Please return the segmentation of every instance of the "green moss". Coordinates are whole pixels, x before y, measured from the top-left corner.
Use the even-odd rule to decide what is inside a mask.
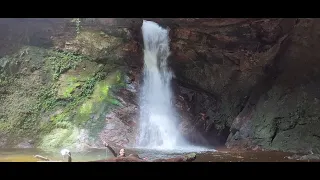
[[[62,113],[55,115],[51,116],[50,119],[52,121],[56,123],[58,123],[64,121],[68,121],[70,118],[70,116],[68,112],[62,112]]]
[[[75,148],[75,144],[77,140],[77,136],[79,135],[79,130],[75,127],[73,127],[70,123],[68,126],[67,124],[67,129],[61,128],[54,129],[52,132],[44,137],[40,145],[41,148],[46,150],[50,150],[54,149],[61,148],[61,147],[71,149],[71,150]]]
[[[86,129],[90,129],[91,135],[96,135],[104,125],[105,114],[114,107],[122,104],[112,95],[116,89],[125,85],[121,70],[115,71],[119,67],[115,65],[103,65],[93,62],[86,57],[64,52],[58,52],[44,49],[30,48],[27,50],[23,49],[23,58],[18,54],[16,59],[23,63],[24,74],[20,77],[18,72],[16,76],[9,76],[1,77],[0,85],[5,85],[6,90],[13,93],[7,95],[3,104],[11,107],[10,111],[4,115],[11,115],[5,122],[0,122],[0,128],[1,134],[7,134],[11,136],[10,143],[14,144],[20,138],[30,137],[35,140],[41,147],[46,149],[73,146],[79,134],[79,128],[85,126]]]
[[[78,111],[77,117],[74,119],[77,119],[77,124],[81,124],[91,119],[91,115],[98,112],[99,107],[102,107],[105,99],[108,98],[109,86],[105,81],[99,81],[101,82],[97,82],[92,91],[92,95],[86,99],[80,107]]]
[[[5,122],[1,122],[0,125],[0,129],[1,133],[5,133],[4,134],[8,133],[8,130],[12,128],[11,127],[9,123]]]
[[[93,103],[90,101],[88,101],[86,102],[81,105],[79,113],[82,115],[88,115],[92,113]]]
[[[81,85],[82,84],[78,82],[74,82],[70,81],[72,82],[67,83],[66,87],[63,87],[58,90],[62,90],[62,97],[65,98],[70,98],[72,97],[72,93],[74,93],[76,89],[80,87]]]
[[[121,104],[118,100],[114,99],[109,99],[108,102],[114,105],[120,106]]]
[[[92,96],[95,101],[100,102],[107,98],[109,94],[110,85],[105,81],[102,81],[98,82],[94,92]]]
[[[10,84],[10,78],[4,75],[4,73],[2,74],[0,74],[0,88],[2,86],[6,86]]]
[[[116,74],[116,87],[114,88],[122,88],[126,86],[125,78],[124,74],[120,71],[117,71]]]
[[[102,108],[106,109],[110,108],[110,105],[120,105],[120,102],[116,100],[110,92],[110,90],[117,86],[120,73],[116,72],[108,75],[106,79],[104,80],[97,81],[93,79],[90,80],[92,81],[87,81],[87,87],[90,87],[90,91],[86,92],[87,94],[92,93],[88,98],[88,99],[83,102],[79,109],[79,112],[76,118],[79,121],[76,123],[80,124],[85,122],[91,119],[91,115],[93,114],[97,114],[101,109]]]
[[[82,88],[81,95],[81,96],[86,97],[92,94],[94,89],[95,84],[97,80],[97,77],[90,77],[92,78],[88,78],[86,82],[84,84]]]
[[[71,129],[75,126],[71,124],[73,123],[66,121],[58,121],[60,122],[56,122],[55,125],[56,128]]]
[[[69,72],[60,77],[59,81],[65,79],[70,85],[73,83],[81,83],[81,86],[78,86],[79,93],[75,96],[71,93],[73,97],[69,102],[65,104],[63,111],[57,114],[50,117],[52,125],[47,127],[49,133],[47,133],[45,140],[54,144],[50,145],[47,143],[42,143],[41,147],[47,146],[47,148],[60,147],[64,147],[69,144],[59,138],[65,138],[65,136],[57,135],[57,131],[54,129],[61,128],[72,129],[75,127],[81,127],[85,126],[90,128],[90,132],[93,137],[104,127],[104,118],[106,113],[115,106],[122,105],[118,100],[113,97],[112,90],[113,90],[121,85],[123,78],[121,71],[116,71],[112,73],[107,74],[103,72],[98,72],[94,73],[92,77],[87,77],[86,81],[81,81],[75,76],[67,76]],[[62,105],[61,100],[53,93],[49,93],[48,99],[50,103],[54,98],[57,104]],[[63,130],[59,130],[60,133],[65,134],[70,131]],[[71,143],[74,142],[69,138],[68,142]],[[57,106],[45,106],[48,107],[58,107]],[[95,118],[93,119],[93,114]],[[63,89],[66,90],[67,88]]]
[[[108,95],[109,89],[110,88],[109,85],[105,84],[107,85],[100,87],[101,91],[101,95],[106,96]],[[99,83],[98,86],[100,85]]]
[[[121,80],[121,73],[119,71],[117,74],[117,82],[120,82]]]
[[[61,52],[51,51],[46,59],[46,61],[50,64],[46,65],[52,70],[53,78],[55,80],[57,80],[61,74],[72,68],[75,69],[77,64],[82,61],[84,60],[88,60],[88,58],[84,56],[76,55],[72,53],[66,52]]]
[[[92,93],[95,82],[97,78],[95,72],[98,69],[96,63],[79,63],[81,66],[75,69],[71,69],[66,73],[61,75],[58,81],[54,82],[48,87],[43,89],[40,94],[38,107],[44,111],[47,111],[59,106],[65,107],[67,111],[68,111],[79,105],[80,103]],[[86,70],[83,70],[82,66],[83,66],[87,66]],[[68,99],[66,100],[63,99]]]
[[[51,84],[50,86],[42,88],[40,91],[38,98],[38,102],[36,106],[34,107],[34,111],[38,111],[45,110],[43,111],[49,110],[57,106],[58,105],[57,101],[58,101],[56,97],[55,98],[56,92],[56,86],[55,84]]]
[[[80,85],[80,83],[75,83],[77,84],[71,84],[67,87],[66,88],[63,94],[63,97],[67,98],[71,97],[73,92],[74,92],[75,88],[79,87]]]

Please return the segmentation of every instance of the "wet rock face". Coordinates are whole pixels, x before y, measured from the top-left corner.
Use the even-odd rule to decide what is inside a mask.
[[[105,125],[99,136],[101,140],[106,142],[112,146],[119,147],[132,147],[135,145],[136,141],[138,126],[138,108],[135,99],[132,99],[133,93],[125,89],[118,93],[118,97],[123,97],[124,106],[117,109],[108,114],[107,115],[105,121]]]
[[[137,81],[135,77],[141,66],[141,51],[137,42],[133,40],[131,35],[132,28],[130,23],[120,21],[115,23],[106,19],[83,19],[79,27],[70,19],[1,19],[0,24],[4,24],[0,29],[0,40],[2,45],[0,49],[0,97],[1,101],[0,110],[0,127],[1,131],[0,142],[0,147],[31,147],[23,138],[27,137],[35,140],[34,147],[49,148],[70,148],[75,151],[93,147],[98,147],[102,145],[101,140],[109,141],[111,145],[122,146],[132,145],[135,141],[136,116],[137,108],[135,93],[137,92]],[[115,131],[110,130],[110,126],[115,126]],[[106,115],[114,114],[109,120]],[[43,107],[40,111],[37,107]],[[128,53],[133,55],[128,57]]]
[[[198,93],[194,93],[192,102],[187,98],[193,106],[187,108],[194,117],[201,113],[205,114],[207,121],[203,121],[199,118],[191,123],[193,128],[197,129],[204,134],[206,140],[217,139],[222,135],[227,136],[226,145],[231,148],[252,148],[259,147],[269,149],[299,152],[306,152],[312,149],[317,152],[319,141],[316,130],[319,126],[317,121],[319,117],[318,112],[319,85],[318,80],[320,66],[318,62],[319,54],[317,50],[318,46],[319,22],[315,19],[183,19],[151,19],[165,26],[170,26],[172,56],[170,58],[170,64],[176,75],[176,81],[180,86],[190,89],[197,89]],[[182,93],[187,97],[189,93]],[[204,129],[205,123],[209,127]]]
[[[167,18],[160,19],[154,18],[149,20],[155,21],[164,27],[169,27],[172,54],[169,58],[169,63],[175,75],[173,85],[175,92],[175,104],[181,120],[180,129],[187,139],[193,143],[217,146],[226,145],[231,148],[257,148],[301,152],[307,152],[311,150],[317,154],[319,150],[319,107],[320,91],[319,76],[319,44],[320,22],[316,19],[241,19],[197,18],[175,19]],[[143,46],[141,32],[142,19],[90,18],[81,20],[80,32],[77,32],[77,25],[69,19],[34,19],[30,22],[21,19],[9,28],[0,28],[1,44],[0,53],[1,57],[17,51],[22,46],[17,44],[27,44],[40,47],[49,47],[56,50],[83,54],[89,56],[94,63],[114,66],[106,66],[111,69],[115,67],[125,67],[127,72],[131,73],[126,80],[128,87],[118,92],[118,101],[122,102],[122,106],[111,112],[105,118],[105,125],[99,133],[99,138],[89,146],[100,146],[103,140],[108,141],[113,146],[131,146],[135,140],[138,121],[137,115],[138,109],[137,97],[139,90],[139,75],[143,66]],[[0,67],[0,72],[14,74],[23,70],[23,65],[9,63],[4,57]],[[36,74],[41,67],[36,66],[26,70]],[[8,26],[7,20],[1,20],[2,27]],[[7,98],[7,88],[0,93]],[[13,34],[10,29],[17,29]],[[21,43],[12,44],[13,40]],[[5,144],[2,138],[0,144]]]
[[[215,113],[217,109],[217,102],[214,97],[207,93],[202,92],[202,91],[195,87],[189,86],[184,87],[176,81],[174,87],[176,97],[175,99],[176,103],[176,107],[180,116],[181,123],[180,126],[180,130],[185,137],[188,141],[194,144],[209,146],[224,146],[229,133],[227,130],[228,135],[224,134],[224,129],[228,129],[221,123],[217,122],[214,124],[210,123],[210,119],[214,118]]]
[[[315,153],[319,153],[319,139],[317,139],[317,133],[315,129],[319,127],[317,119],[319,118],[318,109],[317,98],[319,94],[318,70],[320,66],[318,62],[319,54],[316,49],[318,39],[317,35],[319,26],[317,20],[305,19],[297,24],[288,38],[283,44],[279,52],[275,67],[278,72],[272,81],[271,85],[268,85],[260,96],[257,96],[255,103],[244,116],[250,117],[238,124],[234,132],[230,134],[228,145],[231,147],[237,145],[245,145],[239,142],[245,141],[248,148],[254,144],[259,144],[268,149],[281,150],[297,152],[308,152],[311,148]]]
[[[285,26],[285,23],[282,24],[280,19],[271,20],[267,19],[165,19],[151,19],[164,26],[168,25],[170,29],[172,55],[170,58],[170,64],[176,75],[176,81],[179,85],[192,91],[192,95],[181,93],[186,96],[187,102],[191,105],[187,108],[193,116],[196,121],[192,123],[194,128],[201,132],[207,141],[211,141],[212,144],[224,144],[228,136],[228,132],[234,119],[246,105],[252,89],[255,85],[265,74],[262,69],[270,61],[268,57],[273,55],[277,49],[276,45],[278,40],[288,31],[287,27],[280,31],[280,26]]]

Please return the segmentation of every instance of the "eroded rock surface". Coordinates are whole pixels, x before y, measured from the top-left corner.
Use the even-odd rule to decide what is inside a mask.
[[[200,124],[197,129],[202,131],[207,140],[224,142],[229,148],[254,148],[259,147],[267,149],[301,152],[308,152],[310,148],[317,150],[319,145],[319,141],[316,130],[319,126],[317,122],[319,117],[318,113],[319,84],[317,79],[320,66],[318,62],[319,55],[318,48],[319,20],[315,19],[164,19],[152,19],[162,25],[170,27],[173,54],[169,60],[175,73],[178,84],[189,89],[194,93],[182,93],[187,96],[191,94],[195,94],[190,102],[190,110],[196,120],[193,125]]]
[[[181,120],[180,129],[187,139],[194,143],[218,146],[226,145],[230,148],[246,148],[300,152],[309,152],[311,148],[314,153],[319,153],[320,136],[318,132],[320,87],[319,80],[319,27],[320,23],[318,19],[306,19],[274,18],[270,19],[256,18],[249,19],[245,18],[212,18],[160,19],[149,19],[169,28],[172,54],[168,60],[175,75],[173,85],[175,93],[175,104]],[[58,81],[59,87],[58,100],[68,106],[75,97],[82,96],[83,87],[88,81],[85,77],[94,77],[97,72],[104,74],[90,89],[95,89],[101,81],[109,78],[115,69],[125,75],[125,87],[112,89],[113,95],[105,104],[115,103],[116,107],[104,114],[99,108],[86,120],[92,119],[86,127],[77,127],[76,133],[66,131],[65,136],[72,134],[91,146],[102,146],[101,141],[106,140],[116,146],[128,146],[132,145],[138,124],[137,114],[138,110],[137,98],[143,63],[143,50],[141,31],[142,19],[89,18],[82,19],[79,25],[70,19],[32,19],[1,20],[0,36],[2,45],[0,49],[0,71],[1,75],[0,96],[2,103],[0,107],[1,133],[0,145],[5,145],[9,141],[16,145],[24,140],[11,141],[8,134],[18,131],[15,127],[22,129],[32,129],[40,126],[40,132],[44,132],[42,125],[50,121],[53,115],[55,120],[66,116],[56,116],[66,111],[61,107],[41,112],[41,121],[32,119],[29,107],[37,104],[38,98],[39,86],[47,86]],[[47,53],[47,49],[86,56],[90,58],[84,63],[67,64],[52,58],[51,62],[61,62],[63,66],[57,74],[47,71],[43,67],[54,67],[44,58]],[[81,104],[86,111],[87,104],[93,103],[100,107],[105,107],[89,98],[91,91],[79,105],[70,109],[77,110]],[[79,78],[71,84],[68,77],[77,73],[85,79]],[[72,71],[71,65],[77,65],[78,70],[82,68],[87,74]],[[70,128],[67,124],[59,123],[57,129]],[[95,130],[95,138],[89,138],[90,130]],[[99,87],[97,92],[103,93],[107,90]],[[46,49],[34,51],[35,47]],[[24,47],[31,46],[31,51]],[[56,75],[57,79],[52,80]]]

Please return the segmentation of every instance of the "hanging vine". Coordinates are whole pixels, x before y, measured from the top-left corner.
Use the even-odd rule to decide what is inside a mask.
[[[79,34],[80,32],[81,26],[80,22],[81,24],[81,22],[80,18],[73,18],[71,22],[75,23],[76,25],[76,33]]]

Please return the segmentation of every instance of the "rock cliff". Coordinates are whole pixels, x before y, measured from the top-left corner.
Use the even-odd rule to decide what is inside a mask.
[[[172,54],[169,58],[170,66],[175,74],[173,85],[175,93],[175,104],[180,113],[181,119],[180,129],[188,140],[194,143],[233,148],[267,149],[300,152],[318,151],[320,133],[316,129],[320,127],[319,120],[319,70],[318,51],[320,24],[318,19],[255,18],[249,19],[212,18],[158,19],[148,19],[170,29],[171,46]],[[101,146],[101,140],[107,140],[111,144],[117,146],[130,146],[134,144],[138,122],[138,110],[137,97],[139,90],[140,75],[143,64],[143,50],[141,31],[142,19],[89,18],[85,19],[2,19],[0,31],[1,40],[0,55],[0,71],[1,75],[0,90],[0,124],[1,132],[0,146],[24,146],[29,143],[46,148],[55,148],[66,145],[79,149],[87,147]]]

